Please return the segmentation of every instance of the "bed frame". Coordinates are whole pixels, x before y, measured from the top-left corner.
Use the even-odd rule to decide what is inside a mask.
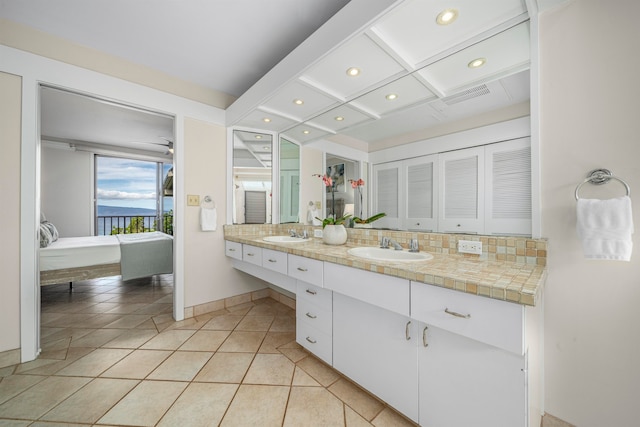
[[[40,274],[40,284],[41,286],[54,284],[71,283],[76,281],[121,275],[121,268],[120,263],[116,263],[110,264],[89,266],[57,270],[41,271]]]

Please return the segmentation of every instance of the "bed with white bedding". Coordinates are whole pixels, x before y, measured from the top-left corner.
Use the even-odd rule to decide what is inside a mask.
[[[159,274],[173,273],[173,240],[172,236],[159,232],[151,232],[102,236],[94,236],[63,238],[59,238],[40,250],[40,284],[45,285],[70,282],[81,280],[119,275],[125,280]]]

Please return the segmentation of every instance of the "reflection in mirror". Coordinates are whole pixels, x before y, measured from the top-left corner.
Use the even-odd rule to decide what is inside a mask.
[[[272,222],[272,211],[271,207],[272,199],[272,135],[268,134],[245,131],[233,130],[233,224],[263,224]]]
[[[280,223],[286,223],[299,222],[300,186],[300,146],[281,137],[280,142],[280,196]]]
[[[353,160],[340,157],[327,153],[326,156],[326,174],[333,179],[333,187],[326,187],[326,205],[325,216],[328,217],[334,215],[338,218],[346,214],[360,216],[361,208],[361,200],[356,189],[352,188],[350,181],[360,179],[359,163]]]

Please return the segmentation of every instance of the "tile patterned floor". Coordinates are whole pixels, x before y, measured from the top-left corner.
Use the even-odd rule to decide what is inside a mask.
[[[71,294],[66,284],[42,287],[41,332],[42,354],[36,361],[0,369],[0,426],[163,426],[195,427],[200,426],[349,426],[409,426],[413,425],[384,404],[311,355],[295,342],[295,311],[271,298],[267,298],[178,322],[172,320],[172,293],[171,276],[157,276],[153,278],[123,282],[117,277],[76,283]]]

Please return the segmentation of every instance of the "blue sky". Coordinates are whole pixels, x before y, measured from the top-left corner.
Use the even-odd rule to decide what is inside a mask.
[[[97,177],[97,192],[98,205],[126,207],[133,207],[151,209],[156,209],[156,162],[150,162],[110,157],[98,156],[96,165]],[[173,199],[169,197],[165,199],[165,210],[173,209]],[[172,165],[165,164],[165,173]]]

